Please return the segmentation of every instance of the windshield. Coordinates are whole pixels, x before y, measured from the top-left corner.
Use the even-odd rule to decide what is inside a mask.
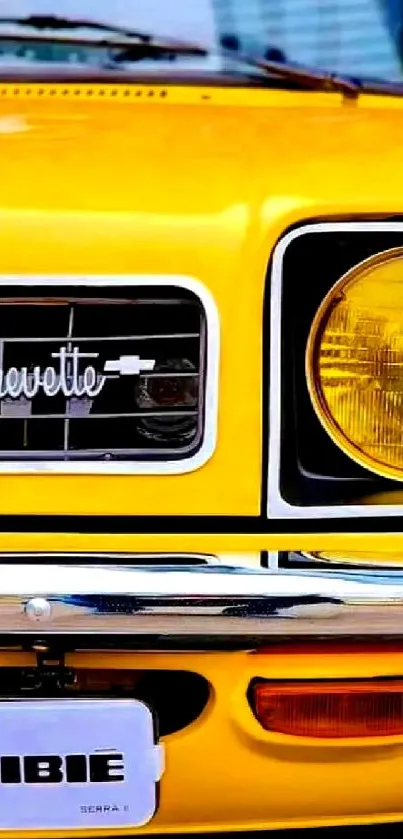
[[[223,65],[219,53],[223,46],[235,56],[237,50],[256,58],[293,62],[319,69],[360,78],[403,82],[403,0],[0,0],[0,74],[2,67],[49,67],[49,76],[55,64],[73,67],[106,68],[112,65],[130,67],[137,71],[152,65],[158,69],[167,62],[172,70],[182,67],[217,71]],[[176,38],[206,47],[209,54],[205,58],[189,55],[141,55],[115,46],[109,41],[117,37],[116,27],[147,33],[159,38]],[[48,27],[27,25],[27,17],[55,16],[66,20],[66,26]],[[77,26],[77,20],[106,24],[104,29]],[[75,22],[75,27],[67,27],[67,20]],[[236,59],[230,68],[236,73]]]

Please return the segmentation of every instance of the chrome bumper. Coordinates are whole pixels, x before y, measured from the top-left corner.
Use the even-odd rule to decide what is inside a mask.
[[[177,638],[186,646],[186,639],[242,638],[245,646],[259,639],[300,636],[354,636],[403,637],[403,571],[357,570],[290,570],[250,569],[209,565],[197,567],[111,565],[13,564],[0,564],[0,634],[2,638],[19,635],[29,635],[38,638],[60,635],[92,636],[102,638],[119,634],[135,639]]]

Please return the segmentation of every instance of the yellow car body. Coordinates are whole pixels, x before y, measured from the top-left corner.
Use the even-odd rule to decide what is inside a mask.
[[[4,274],[107,274],[176,275],[194,278],[207,287],[214,299],[220,319],[220,372],[217,444],[212,457],[199,470],[180,475],[109,477],[42,475],[0,475],[1,513],[13,515],[259,516],[261,508],[263,423],[263,304],[268,263],[276,242],[293,225],[317,218],[381,217],[398,213],[401,191],[399,161],[400,100],[365,96],[353,103],[337,94],[241,89],[186,87],[165,89],[138,86],[33,85],[1,86],[1,150],[7,163],[2,174],[0,269]],[[371,177],[362,179],[363,165]],[[388,155],[378,153],[388,143]]]
[[[287,230],[310,221],[359,219],[374,221],[398,215],[402,211],[403,174],[401,163],[402,99],[364,94],[354,100],[337,93],[189,85],[46,83],[0,85],[0,275],[151,275],[197,279],[212,297],[219,319],[219,347],[216,440],[206,462],[180,474],[58,474],[56,470],[0,471],[1,552],[12,566],[13,554],[88,554],[187,553],[242,554],[249,567],[260,566],[260,551],[401,552],[403,544],[400,532],[372,532],[369,520],[366,527],[310,523],[267,517],[264,506],[265,395],[263,321],[267,271],[275,246]],[[294,737],[263,731],[246,701],[248,686],[255,677],[286,680],[397,678],[403,672],[403,646],[386,641],[333,645],[321,640],[311,646],[296,638],[285,648],[280,639],[255,651],[252,641],[239,650],[123,651],[67,651],[67,667],[187,670],[206,676],[211,694],[202,715],[186,728],[163,738],[166,760],[157,815],[136,833],[206,832],[397,821],[403,819],[403,736],[332,740]],[[3,668],[35,665],[35,653],[18,649],[0,653]],[[88,829],[79,835],[104,835],[106,830]],[[108,828],[108,835],[125,835],[128,830]],[[78,833],[52,830],[52,837]],[[310,283],[303,273],[295,282]]]

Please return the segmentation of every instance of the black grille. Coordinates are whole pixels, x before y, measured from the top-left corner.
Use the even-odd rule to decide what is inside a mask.
[[[197,295],[180,287],[125,287],[112,288],[85,288],[85,297],[77,295],[77,288],[36,288],[34,297],[18,288],[4,289],[0,301],[0,446],[0,459],[49,460],[162,460],[189,457],[201,446],[204,432],[204,373],[206,365],[206,322],[203,307]]]

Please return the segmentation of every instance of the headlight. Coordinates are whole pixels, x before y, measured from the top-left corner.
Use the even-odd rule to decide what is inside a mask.
[[[335,443],[347,454],[361,465],[381,475],[403,481],[403,248],[397,248],[380,254],[358,265],[338,281],[323,301],[315,317],[308,340],[306,356],[306,372],[309,391],[314,408],[322,424]]]

